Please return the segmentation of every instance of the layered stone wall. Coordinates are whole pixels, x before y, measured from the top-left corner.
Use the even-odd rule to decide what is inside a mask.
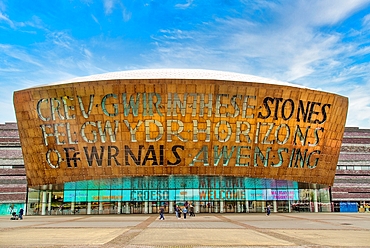
[[[346,127],[338,163],[338,167],[332,189],[332,201],[362,201],[370,202],[370,129],[360,129],[357,127]]]
[[[6,123],[4,124],[0,124],[0,203],[25,203],[26,199],[27,184],[25,171],[23,159],[19,137],[18,130],[16,123]]]

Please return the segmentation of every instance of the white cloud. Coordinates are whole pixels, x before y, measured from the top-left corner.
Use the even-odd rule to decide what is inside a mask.
[[[97,18],[92,14],[91,15],[91,16],[95,23],[96,22],[98,25],[99,23],[99,22]]]
[[[85,56],[87,59],[91,59],[93,56],[92,52],[88,49],[87,48],[83,48],[82,51],[82,52]]]
[[[194,0],[187,0],[185,4],[176,4],[175,7],[177,8],[184,9],[188,8],[192,5],[193,1]]]
[[[2,53],[4,57],[2,58],[7,58],[8,61],[9,59],[19,61],[23,63],[35,65],[41,67],[42,67],[42,65],[38,60],[38,59],[34,57],[27,52],[15,46],[0,44],[0,54]]]
[[[73,39],[66,33],[61,31],[57,31],[55,32],[51,32],[47,35],[48,39],[56,45],[60,47],[62,47],[67,49],[71,49],[71,43]]]
[[[0,68],[0,72],[9,72],[13,73],[18,72],[22,72],[20,69],[16,68]]]
[[[368,93],[370,90],[370,81],[368,83],[360,87],[359,86],[352,88],[348,95],[349,99],[349,109],[348,113],[346,126],[358,126],[364,128],[369,128],[370,124],[370,99]]]
[[[368,30],[370,30],[370,14],[367,15],[363,18],[362,23],[363,29],[367,31]]]
[[[127,10],[123,5],[122,7],[122,12],[123,20],[125,21],[129,21],[131,18],[132,14],[129,12]]]
[[[122,2],[115,0],[104,0],[104,6],[105,14],[108,15],[112,14],[114,8],[118,5],[118,7],[121,11],[123,20],[126,21],[130,20],[131,18],[132,13],[128,11],[125,7]]]
[[[3,21],[8,24],[11,28],[14,28],[15,26],[12,20],[8,19],[10,18],[4,14],[0,12],[0,22]]]
[[[287,26],[313,26],[332,25],[340,22],[358,10],[365,6],[370,4],[369,0],[330,0],[324,1],[320,0],[310,1],[304,1],[300,0],[291,2],[282,6],[277,6],[276,10],[281,16]]]
[[[106,15],[108,15],[112,13],[115,2],[115,0],[104,0],[104,10]]]
[[[252,21],[247,18],[231,18],[217,19],[213,22],[204,23],[200,31],[187,31],[175,30],[163,32],[161,37],[154,37],[158,45],[158,52],[163,59],[167,61],[181,59],[177,54],[182,54],[179,48],[183,51],[192,51],[191,47],[199,47],[199,52],[192,59],[187,56],[183,60],[192,60],[195,66],[204,66],[207,62],[196,59],[203,53],[208,54],[220,53],[218,56],[210,58],[214,64],[226,58],[227,63],[242,72],[272,77],[285,81],[295,81],[314,73],[318,73],[326,68],[336,66],[346,66],[342,62],[342,53],[350,51],[354,53],[366,52],[369,48],[358,49],[358,44],[349,43],[344,45],[341,41],[343,35],[339,33],[320,33],[317,29],[324,25],[331,25],[341,22],[355,11],[370,2],[357,0],[352,2],[342,1],[295,1],[281,5],[264,3],[273,13],[274,19],[267,22],[260,22]]]

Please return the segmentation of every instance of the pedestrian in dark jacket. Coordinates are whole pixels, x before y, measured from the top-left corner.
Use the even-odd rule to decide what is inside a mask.
[[[159,211],[160,217],[159,219],[162,220],[166,219],[164,217],[164,209],[162,206]]]
[[[178,219],[181,219],[182,210],[181,209],[178,205],[177,207]]]
[[[191,204],[190,203],[189,210],[189,216],[195,216],[194,210],[194,206]]]
[[[19,211],[19,219],[22,220],[23,218],[24,211],[22,207]]]

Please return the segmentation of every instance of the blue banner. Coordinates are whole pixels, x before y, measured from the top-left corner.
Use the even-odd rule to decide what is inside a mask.
[[[75,182],[68,182],[64,184],[64,202],[100,202],[123,201],[207,201],[232,200],[234,201],[255,200],[299,200],[298,183],[289,181],[268,179],[233,177],[200,177],[196,176],[180,177],[169,176],[171,177],[133,177],[114,179],[94,180]]]

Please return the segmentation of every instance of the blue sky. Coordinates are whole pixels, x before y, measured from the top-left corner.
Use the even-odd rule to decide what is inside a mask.
[[[180,68],[220,70],[248,74],[280,80],[342,95],[349,97],[350,104],[346,126],[370,127],[370,0],[283,0],[279,1],[217,0],[213,1],[195,0],[172,1],[168,0],[106,0],[102,1],[86,0],[0,0],[0,123],[16,121],[14,113],[12,97],[14,91],[38,85],[51,83],[82,76],[126,70],[164,68]]]

